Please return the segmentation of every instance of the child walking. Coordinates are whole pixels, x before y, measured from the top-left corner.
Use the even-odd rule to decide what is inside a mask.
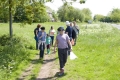
[[[50,54],[50,45],[52,41],[52,40],[49,34],[47,34],[46,40],[47,50],[47,54]]]

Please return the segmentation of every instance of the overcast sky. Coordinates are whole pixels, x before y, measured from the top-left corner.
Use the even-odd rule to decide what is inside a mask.
[[[120,10],[120,0],[86,0],[86,3],[85,4],[81,4],[77,2],[72,4],[74,5],[73,6],[80,9],[85,8],[89,8],[91,10],[92,14],[92,15],[97,14],[107,15],[113,8],[119,8]],[[54,2],[53,3],[49,2],[45,4],[54,10],[57,11],[59,7],[63,5],[63,4],[62,0],[54,0]]]

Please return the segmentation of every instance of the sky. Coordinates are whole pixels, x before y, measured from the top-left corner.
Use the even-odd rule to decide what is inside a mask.
[[[77,2],[76,2],[72,4],[73,6],[73,7],[81,9],[85,8],[89,8],[91,10],[92,14],[93,17],[95,14],[100,14],[105,16],[111,11],[112,11],[113,8],[119,8],[120,10],[120,0],[86,0],[86,3],[85,4],[81,4]],[[50,7],[52,9],[56,11],[57,11],[59,7],[63,5],[63,4],[62,0],[54,0],[54,2],[49,2],[44,5],[46,5]]]

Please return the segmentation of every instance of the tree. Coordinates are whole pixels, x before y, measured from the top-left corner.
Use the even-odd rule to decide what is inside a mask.
[[[113,9],[110,15],[111,20],[114,22],[120,22],[120,9],[116,8],[117,9]]]
[[[58,17],[57,12],[56,14],[54,10],[52,13],[52,17],[54,18],[54,21],[58,21]]]
[[[84,22],[85,18],[85,16],[82,12],[81,10],[76,8],[76,10],[75,8],[73,13],[74,17],[74,21],[77,21]]]
[[[1,8],[2,4],[6,4],[6,6],[4,6],[9,8],[9,26],[10,30],[9,28],[10,32],[9,30],[11,38],[13,34],[12,27],[12,19],[13,15],[15,12],[16,8],[18,5],[22,5],[23,7],[27,5],[31,5],[30,4],[35,2],[39,2],[44,4],[44,3],[49,1],[50,2],[55,1],[53,0],[7,0],[9,1],[5,0],[0,0],[0,6]],[[28,18],[28,23],[31,24],[31,23],[33,20],[32,21],[33,17],[32,19],[33,15],[32,10],[30,11],[31,10],[27,10],[31,13],[28,14],[31,16],[27,16]],[[84,0],[80,0],[83,2],[80,2],[81,4],[86,2]],[[63,2],[67,2],[67,0],[62,0]],[[70,0],[73,1],[77,1],[75,0]],[[31,6],[27,7],[30,8],[30,7]]]
[[[104,17],[103,15],[97,14],[94,16],[94,21],[103,21]]]
[[[92,19],[92,14],[89,8],[85,8],[83,9],[82,10],[82,11],[85,16],[85,22],[89,22],[87,21]]]

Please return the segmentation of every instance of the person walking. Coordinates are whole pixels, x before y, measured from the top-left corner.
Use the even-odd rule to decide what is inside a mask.
[[[52,25],[51,28],[49,31],[50,36],[52,40],[52,47],[54,42],[54,37],[55,33],[56,33],[54,28],[53,27]]]
[[[40,49],[39,56],[40,54],[39,59],[43,59],[44,55],[45,46],[46,40],[46,36],[45,27],[41,27],[41,30],[38,34],[38,43],[39,41],[38,45],[39,51]]]
[[[50,54],[50,45],[52,40],[51,39],[50,35],[48,33],[46,39],[47,50],[47,54]]]
[[[69,36],[66,34],[65,35],[64,28],[63,27],[59,27],[58,29],[59,33],[56,37],[55,45],[54,46],[54,53],[57,45],[58,49],[58,54],[60,67],[60,71],[58,75],[60,76],[64,75],[64,67],[67,61],[67,57],[68,47],[68,43],[70,46],[70,52],[72,49],[72,47]]]
[[[69,36],[70,40],[71,43],[72,40],[72,32],[73,30],[71,26],[70,27],[70,22],[68,21],[66,21],[66,25],[67,27],[65,31],[65,33]],[[68,55],[70,55],[70,45],[68,43]]]
[[[75,21],[73,21],[73,30],[75,30],[76,34],[75,38],[74,39],[74,44],[76,45],[77,38],[79,34],[79,32],[80,30]]]
[[[37,26],[38,27],[34,29],[34,38],[36,42],[36,50],[38,50],[38,34],[40,30],[41,26],[39,23]]]

